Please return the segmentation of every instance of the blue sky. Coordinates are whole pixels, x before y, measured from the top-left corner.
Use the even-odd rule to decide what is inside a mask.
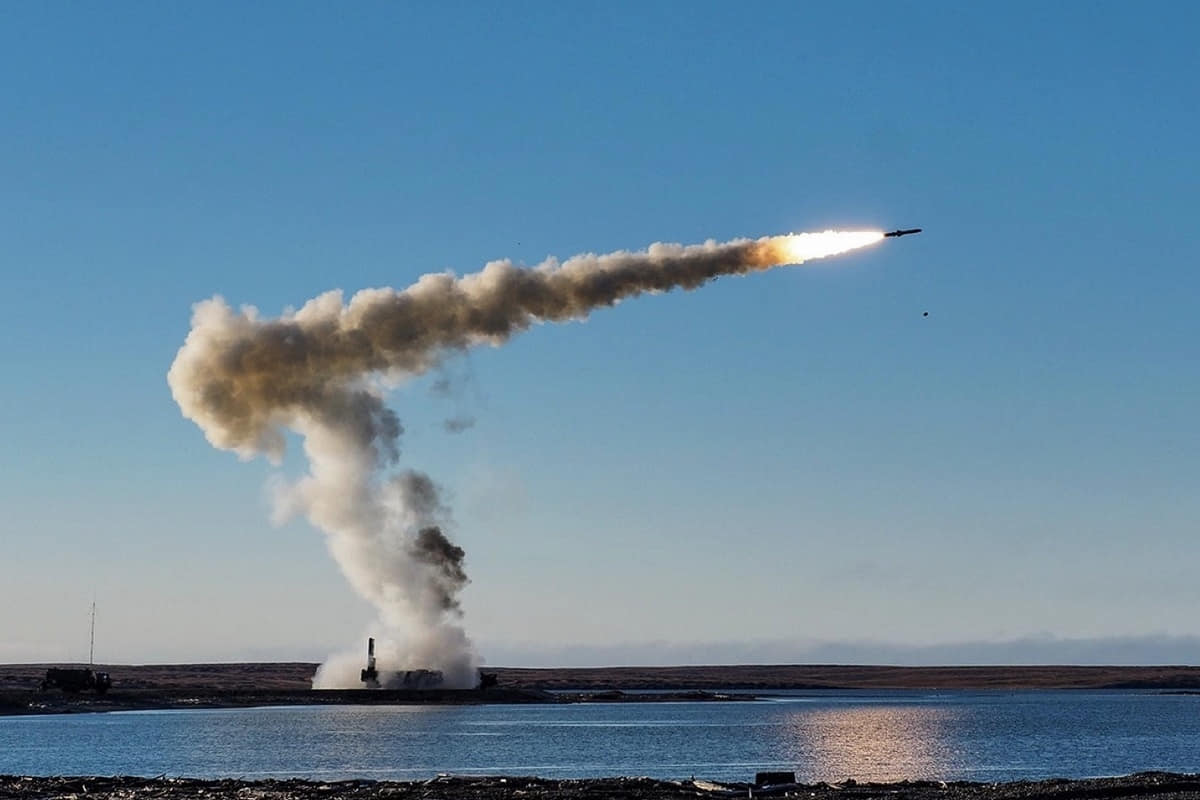
[[[809,230],[924,226],[926,233],[833,260],[629,302],[580,324],[538,327],[501,349],[479,350],[446,365],[456,392],[440,398],[426,376],[394,391],[391,402],[405,422],[404,463],[427,471],[449,491],[472,582],[464,597],[467,627],[493,663],[643,662],[662,652],[690,660],[804,659],[807,652],[978,658],[978,643],[1035,642],[1002,658],[1041,658],[1047,640],[1115,641],[1123,660],[1156,659],[1128,642],[1189,642],[1200,634],[1192,566],[1199,555],[1200,248],[1194,235],[1200,180],[1197,7],[1190,3],[1116,4],[809,3],[331,4],[12,4],[0,9],[0,65],[6,78],[0,134],[0,364],[0,532],[7,569],[0,585],[0,662],[86,658],[88,604],[99,601],[97,658],[113,661],[316,659],[356,638],[370,619],[307,524],[270,525],[264,487],[273,468],[213,450],[171,402],[164,375],[188,330],[191,304],[216,293],[274,315],[329,288],[403,287],[430,270],[474,271],[496,257],[534,264],[549,256]],[[451,437],[440,421],[470,415],[476,427]]]

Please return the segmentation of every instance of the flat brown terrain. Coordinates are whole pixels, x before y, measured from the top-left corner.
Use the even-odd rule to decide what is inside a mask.
[[[488,671],[497,673],[501,688],[533,690],[580,689],[590,691],[645,689],[668,691],[739,689],[762,691],[773,689],[1080,689],[1131,688],[1200,690],[1200,667],[1184,666],[1045,666],[917,667],[831,665],[732,665],[718,666],[566,668],[547,669],[488,667]],[[137,690],[308,691],[317,665],[309,662],[149,665],[96,665],[112,675],[114,691]],[[63,664],[0,665],[0,689],[36,689],[48,666],[71,666]]]
[[[110,672],[115,690],[140,689],[168,690],[173,689],[248,690],[268,690],[289,691],[309,689],[318,664],[298,662],[264,663],[235,663],[146,665],[95,665],[94,670]],[[87,665],[57,664],[22,664],[0,665],[0,689],[37,688],[49,667],[78,667]]]
[[[548,689],[578,688],[585,689],[744,689],[760,691],[775,689],[1078,689],[1121,688],[1200,689],[1200,667],[1178,666],[1135,667],[1045,666],[923,667],[827,665],[736,665],[732,666],[625,667],[562,669],[495,668],[502,685]]]
[[[654,702],[670,700],[730,701],[754,699],[746,695],[729,696],[696,690],[628,694],[615,690],[557,693],[511,684],[472,690],[428,689],[355,689],[313,690],[310,684],[315,664],[228,664],[129,666],[96,665],[96,671],[108,671],[113,679],[112,688],[103,693],[39,689],[46,665],[0,665],[0,715],[50,714],[157,709],[232,708],[289,705],[344,705],[548,703],[615,702]]]

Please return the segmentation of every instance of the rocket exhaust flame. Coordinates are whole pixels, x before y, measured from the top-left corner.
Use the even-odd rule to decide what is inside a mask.
[[[374,605],[391,639],[404,645],[404,657],[390,669],[441,669],[448,685],[474,686],[478,660],[463,628],[458,597],[468,579],[463,567],[464,552],[444,535],[448,513],[431,478],[413,470],[384,474],[397,460],[402,427],[374,380],[423,373],[453,352],[481,344],[498,345],[537,322],[583,319],[592,311],[640,294],[696,288],[719,276],[744,274],[834,255],[881,241],[884,233],[827,231],[692,245],[654,244],[644,251],[578,255],[560,264],[552,258],[534,268],[521,268],[506,260],[488,263],[481,272],[460,277],[447,273],[426,274],[409,288],[360,290],[345,305],[340,291],[327,292],[277,319],[263,319],[253,306],[236,311],[218,296],[195,305],[191,331],[168,372],[168,383],[181,412],[200,427],[211,444],[248,459],[262,454],[277,464],[285,450],[284,428],[300,433],[309,464],[309,475],[276,491],[276,518],[302,513],[327,534],[328,547],[355,591]],[[317,686],[355,685],[362,656],[356,651],[328,662],[317,675]]]
[[[787,240],[783,247],[787,253],[796,260],[795,264],[838,254],[873,244],[883,239],[885,234],[874,231],[850,232],[826,231],[821,233],[808,233],[794,234],[774,238]]]

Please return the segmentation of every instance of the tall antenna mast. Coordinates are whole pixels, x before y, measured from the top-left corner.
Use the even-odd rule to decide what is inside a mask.
[[[89,666],[94,666],[94,642],[95,626],[96,604],[94,599],[91,608],[91,627],[90,634],[89,657]]]

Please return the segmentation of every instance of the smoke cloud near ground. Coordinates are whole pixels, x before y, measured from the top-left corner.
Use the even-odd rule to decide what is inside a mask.
[[[277,319],[263,319],[253,306],[235,310],[218,296],[195,305],[192,328],[169,371],[168,384],[184,416],[198,424],[211,444],[246,459],[262,455],[278,464],[284,453],[286,429],[301,435],[310,472],[297,482],[275,486],[275,518],[280,521],[300,512],[327,534],[329,549],[355,591],[376,607],[381,627],[380,669],[440,669],[451,685],[472,686],[479,661],[461,623],[459,595],[467,583],[463,551],[445,536],[450,517],[431,478],[412,469],[389,475],[399,456],[400,419],[384,402],[383,383],[426,372],[450,354],[483,344],[498,346],[535,323],[585,318],[592,311],[641,294],[696,288],[719,276],[744,274],[840,253],[881,240],[881,232],[823,232],[694,245],[654,244],[645,251],[579,255],[560,263],[552,258],[531,269],[496,260],[477,273],[459,277],[447,272],[428,274],[406,289],[371,289],[358,292],[346,304],[340,291],[327,292]],[[354,651],[330,659],[317,677],[318,686],[356,686],[363,654]]]

